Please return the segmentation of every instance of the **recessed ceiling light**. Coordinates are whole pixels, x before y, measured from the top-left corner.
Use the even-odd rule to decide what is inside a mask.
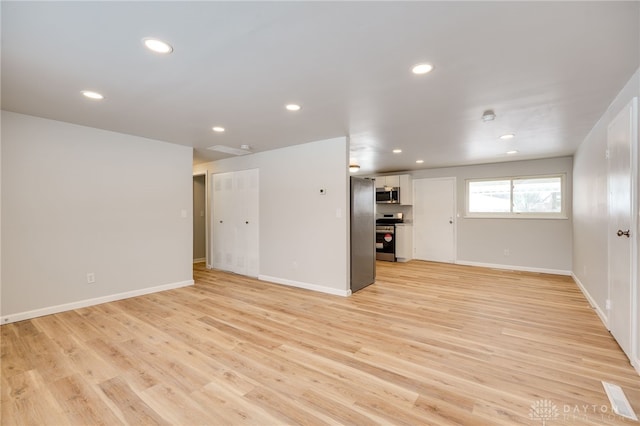
[[[424,160],[416,160],[417,165],[418,164],[420,164],[424,163]]]
[[[412,69],[412,72],[419,75],[428,73],[432,71],[434,67],[430,64],[424,63],[420,64],[416,64]]]
[[[512,150],[505,153],[508,155],[513,155],[518,153],[518,151],[516,150]]]
[[[284,107],[289,111],[299,111],[301,108],[301,106],[297,104],[288,104]]]
[[[512,133],[508,133],[500,136],[500,139],[505,140],[513,139],[515,136],[516,135]]]
[[[215,126],[211,129],[215,132],[221,133],[225,131],[225,127]]]
[[[148,49],[154,52],[162,54],[170,54],[173,50],[172,46],[165,42],[157,39],[151,38],[144,38],[143,43]]]
[[[90,99],[96,100],[100,100],[104,99],[104,96],[98,92],[86,90],[83,90],[81,93],[86,97]]]
[[[394,149],[392,152],[396,154],[400,153],[403,151],[400,149]]]

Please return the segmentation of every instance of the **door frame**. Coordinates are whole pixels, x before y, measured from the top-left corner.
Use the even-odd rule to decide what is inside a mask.
[[[200,176],[204,176],[205,207],[205,264],[207,268],[210,268],[210,259],[209,238],[210,214],[209,216],[210,203],[209,184],[208,179],[209,181],[208,173],[205,171],[192,174],[192,179]],[[194,196],[192,192],[192,200]]]

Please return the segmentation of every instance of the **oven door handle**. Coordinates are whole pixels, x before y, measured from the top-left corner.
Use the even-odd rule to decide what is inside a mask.
[[[376,230],[376,234],[394,234],[395,232],[396,231],[386,230]]]

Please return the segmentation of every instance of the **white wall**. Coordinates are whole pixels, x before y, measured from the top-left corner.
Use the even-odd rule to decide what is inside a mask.
[[[607,128],[611,121],[632,98],[640,95],[640,70],[638,70],[626,84],[576,152],[574,160],[574,276],[583,288],[606,325],[607,321],[606,301],[608,296],[608,253],[607,230],[608,219],[607,200],[607,161],[605,155],[607,147]],[[640,329],[636,341],[640,345]],[[640,368],[640,361],[636,360],[636,368]],[[640,354],[640,347],[636,347],[636,354]],[[637,302],[640,307],[640,291]]]
[[[571,182],[572,178],[572,157],[562,157],[549,159],[512,162],[422,170],[411,172],[414,179],[444,177],[456,177],[457,207],[456,262],[459,263],[565,274],[570,274],[572,262]],[[555,174],[566,173],[566,208],[569,219],[515,219],[466,218],[465,179]],[[509,250],[509,256],[504,255],[505,248]]]
[[[348,175],[348,143],[345,137],[315,142],[239,157],[231,158],[196,166],[193,173],[207,172],[210,180],[210,174],[258,168],[260,177],[259,222],[260,233],[259,237],[260,279],[336,294],[345,295],[350,294],[348,243],[349,196]],[[321,188],[326,190],[326,195],[320,195]]]
[[[192,148],[81,126],[2,111],[2,241],[2,296],[1,315],[4,323],[90,304],[192,283]],[[88,272],[95,273],[96,283],[87,285]]]

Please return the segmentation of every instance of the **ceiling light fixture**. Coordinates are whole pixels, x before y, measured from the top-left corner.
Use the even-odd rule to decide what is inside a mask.
[[[510,133],[507,134],[501,135],[499,138],[503,140],[509,140],[514,138],[516,134]]]
[[[400,149],[394,149],[392,152],[396,154],[401,153],[402,153],[402,150]]]
[[[421,63],[423,64],[418,64],[412,67],[412,73],[420,75],[425,74],[430,72],[434,69],[433,65],[426,63]]]
[[[216,132],[220,133],[225,132],[225,128],[223,127],[218,126],[214,126],[213,128],[212,126],[212,130],[215,132]]]
[[[143,43],[148,49],[154,52],[162,54],[167,54],[172,53],[173,47],[167,43],[163,41],[157,39],[151,38],[144,38]]]
[[[492,110],[487,110],[483,112],[482,116],[482,120],[485,122],[487,122],[495,120],[496,116],[495,112]]]
[[[416,163],[419,164],[423,164],[424,162],[424,160],[416,160]]]
[[[353,173],[357,172],[360,168],[360,166],[356,160],[352,159],[349,164],[349,172]]]
[[[284,107],[289,111],[299,111],[301,108],[301,106],[297,104],[288,104]]]
[[[505,153],[508,155],[513,155],[518,153],[518,151],[516,150],[512,150]]]
[[[98,92],[86,90],[83,90],[81,93],[86,97],[90,99],[97,100],[103,100],[104,98],[104,96]]]

